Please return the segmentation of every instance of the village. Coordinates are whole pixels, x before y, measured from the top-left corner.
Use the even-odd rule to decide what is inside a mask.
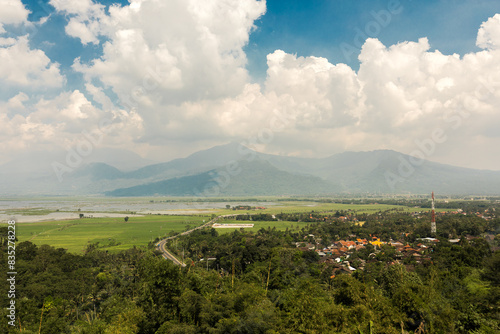
[[[314,239],[314,242],[296,242],[297,248],[302,251],[315,251],[320,258],[320,263],[335,264],[337,265],[333,273],[340,271],[344,273],[351,273],[357,270],[363,270],[367,261],[376,262],[380,259],[379,253],[386,251],[393,252],[394,262],[408,263],[412,262],[416,263],[420,263],[432,260],[426,255],[432,251],[432,244],[440,240],[433,238],[425,238],[414,246],[393,240],[383,241],[378,237],[373,236],[370,240],[357,238],[353,234],[351,237],[356,240],[340,240],[332,243],[327,247],[321,247],[322,239],[315,239],[314,235],[310,234],[304,239]],[[366,260],[359,256],[359,251],[369,252]],[[450,242],[459,242],[459,240],[450,240]]]
[[[355,234],[351,234],[346,238],[328,243],[313,234],[304,235],[302,242],[295,242],[295,246],[302,251],[313,251],[318,255],[320,263],[333,265],[332,278],[339,273],[350,274],[358,270],[363,271],[367,262],[375,262],[382,261],[390,265],[395,264],[403,264],[407,266],[432,263],[431,254],[434,250],[434,246],[442,240],[451,244],[458,244],[463,240],[474,243],[474,240],[481,238],[491,245],[493,250],[497,249],[495,241],[498,237],[490,233],[484,233],[480,236],[474,235],[463,235],[459,237],[449,234],[447,238],[437,238],[435,228],[437,218],[468,216],[488,221],[496,217],[495,208],[488,208],[480,211],[457,209],[453,211],[445,211],[435,212],[432,202],[431,225],[434,229],[431,233],[433,237],[424,237],[413,238],[408,238],[412,233],[405,232],[401,233],[401,237],[396,240],[389,238],[385,240],[378,236],[370,234],[368,238],[360,238]],[[366,222],[357,220],[355,213],[347,213],[336,218],[337,222],[350,223],[361,226]],[[409,214],[413,219],[424,220],[429,218],[429,212],[423,211],[414,211]],[[309,220],[328,221],[331,217],[314,217],[311,213]]]

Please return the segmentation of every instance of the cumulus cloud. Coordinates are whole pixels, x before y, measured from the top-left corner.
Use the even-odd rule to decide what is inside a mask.
[[[4,85],[18,87],[28,88],[31,90],[35,89],[61,87],[65,81],[64,76],[60,73],[59,64],[52,62],[43,51],[36,49],[30,49],[27,36],[22,36],[17,38],[0,39],[0,59],[3,59],[0,63],[0,80]]]
[[[498,49],[500,45],[500,14],[496,14],[496,15],[490,18],[485,22],[483,22],[478,32],[476,44],[479,47],[483,49],[488,49],[492,50],[494,49]]]
[[[59,64],[52,62],[43,51],[36,49],[31,49],[29,45],[29,35],[22,36],[0,37],[0,83],[4,88],[0,97],[11,96],[16,89],[23,88],[28,88],[32,91],[42,88],[42,89],[61,87],[64,82],[64,78],[60,73]],[[0,0],[0,35],[6,34],[5,25],[24,25],[25,28],[33,28],[34,24],[28,21],[29,12],[20,0]],[[42,18],[38,24],[42,24],[46,21]]]
[[[287,108],[296,115],[297,125],[306,128],[322,127],[335,128],[349,124],[354,124],[358,122],[363,112],[363,100],[359,94],[361,89],[360,82],[356,79],[356,74],[351,68],[344,64],[332,65],[327,59],[318,57],[298,57],[287,54],[280,49],[267,56],[268,72],[265,88],[266,94],[275,94],[289,101]]]
[[[26,150],[39,150],[68,149],[73,148],[81,141],[90,136],[100,139],[98,145],[119,148],[129,146],[141,133],[142,125],[142,119],[135,113],[117,109],[110,109],[106,110],[95,107],[85,95],[77,89],[73,91],[63,92],[51,99],[40,98],[42,99],[31,98],[26,94],[22,92],[5,102],[0,104],[0,151],[7,155]]]
[[[105,6],[95,3],[91,0],[50,0],[50,4],[58,11],[70,16],[69,21],[65,29],[66,33],[71,36],[81,40],[82,44],[86,44],[90,43],[94,44],[98,44],[99,42],[98,36],[100,35],[101,24],[100,20],[106,17],[104,10]]]
[[[265,12],[265,2],[252,0],[238,1],[162,1],[153,0],[149,1],[132,1],[130,6],[113,6],[109,8],[109,15],[101,18],[99,34],[104,35],[108,40],[104,45],[103,57],[82,65],[78,59],[73,67],[86,75],[87,79],[97,78],[106,86],[111,88],[126,104],[134,93],[141,104],[179,104],[183,102],[232,95],[237,95],[249,80],[248,74],[245,68],[246,58],[243,48],[247,42],[255,20]],[[90,30],[94,21],[91,20],[84,25]]]
[[[254,23],[265,11],[265,1],[248,0],[238,1],[230,0],[190,1],[178,0],[165,2],[157,0],[143,1],[131,1],[129,6],[110,6],[108,15],[89,0],[76,7],[71,6],[74,1],[52,0],[51,4],[58,10],[68,14],[70,19],[65,31],[70,35],[79,38],[84,43],[98,43],[101,36],[104,40],[102,57],[84,63],[79,58],[74,61],[73,69],[83,74],[87,81],[87,92],[96,91],[97,86],[112,90],[119,100],[115,104],[130,112],[135,112],[144,120],[145,134],[139,141],[161,146],[170,140],[220,138],[214,130],[219,127],[217,113],[205,113],[199,108],[205,104],[215,105],[220,101],[240,95],[250,80],[246,67],[246,57],[243,48],[248,42]],[[212,125],[212,131],[204,130],[208,125]],[[101,100],[105,97],[98,93],[96,97]]]
[[[1,7],[0,16],[0,33],[5,32],[3,25],[8,24],[14,24],[16,25],[28,22],[27,21],[27,18],[30,12],[24,7],[23,3],[19,0],[0,0],[0,9]]]
[[[24,103],[28,101],[29,101],[29,96],[23,92],[19,92],[16,96],[13,97],[8,100],[6,106],[9,111],[22,111],[26,108],[25,107]]]

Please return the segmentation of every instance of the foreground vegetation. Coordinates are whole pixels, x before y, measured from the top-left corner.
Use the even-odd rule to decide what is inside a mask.
[[[187,267],[181,268],[164,259],[153,247],[154,241],[147,247],[108,252],[91,243],[79,254],[46,245],[37,245],[29,241],[18,242],[16,250],[17,289],[16,294],[16,328],[8,326],[5,306],[1,310],[0,332],[5,333],[250,333],[498,333],[500,329],[500,220],[495,213],[499,205],[491,201],[486,207],[471,206],[466,212],[438,215],[438,242],[429,244],[423,257],[404,257],[387,244],[376,248],[372,245],[349,252],[349,262],[358,270],[342,271],[336,260],[307,249],[306,244],[321,249],[336,241],[374,238],[398,241],[413,247],[421,243],[420,238],[430,235],[429,212],[418,214],[394,209],[376,212],[337,211],[325,214],[311,211],[280,213],[273,218],[270,214],[260,213],[251,217],[243,213],[233,221],[251,220],[261,228],[256,231],[234,230],[221,234],[215,229],[199,230],[171,241],[169,248],[186,259]],[[6,232],[2,227],[0,272],[7,273]],[[0,301],[3,306],[9,303],[6,294],[1,294]],[[451,237],[461,241],[451,243],[447,240]],[[3,278],[2,289],[7,289]]]

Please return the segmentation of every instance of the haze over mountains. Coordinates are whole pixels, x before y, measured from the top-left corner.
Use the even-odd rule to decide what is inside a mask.
[[[426,161],[419,161],[407,155],[389,150],[381,150],[366,152],[347,152],[324,158],[311,159],[271,155],[257,152],[236,143],[230,143],[194,153],[188,157],[128,170],[118,168],[102,162],[93,162],[63,174],[59,181],[54,171],[34,172],[30,170],[15,169],[16,163],[0,166],[2,195],[86,195],[133,196],[219,196],[296,195],[315,195],[373,193],[428,193],[432,190],[441,194],[474,194],[487,195],[500,194],[500,171],[488,171],[463,168]],[[131,154],[128,159],[137,159]],[[134,166],[131,160],[127,165]],[[136,165],[144,163],[137,160]]]

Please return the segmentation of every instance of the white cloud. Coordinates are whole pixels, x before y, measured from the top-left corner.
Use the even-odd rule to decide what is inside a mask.
[[[82,44],[87,44],[89,43],[98,44],[99,42],[98,36],[100,35],[100,20],[105,17],[104,6],[100,4],[95,3],[91,0],[50,0],[50,4],[58,11],[71,16],[65,30],[67,34],[81,40]]]
[[[7,108],[12,111],[13,110],[18,110],[22,111],[25,107],[24,103],[28,101],[29,100],[29,96],[23,92],[20,92],[20,93],[13,97],[8,100],[7,104]]]
[[[60,74],[59,64],[53,62],[47,57],[43,51],[36,49],[31,49],[28,44],[28,40],[27,36],[22,36],[16,39],[3,39],[0,44],[5,47],[0,47],[0,59],[3,59],[0,63],[0,80],[4,85],[29,88],[31,90],[61,87],[65,81],[64,76]]]
[[[91,0],[50,0],[49,2],[56,10],[68,13],[69,14],[81,15],[84,19],[88,19],[93,16],[99,13],[101,8],[102,10],[105,6],[95,3]]]
[[[239,95],[250,80],[245,68],[246,58],[243,48],[248,42],[250,32],[254,27],[254,21],[265,12],[265,2],[253,0],[236,1],[232,0],[190,1],[179,0],[167,1],[151,0],[147,1],[132,1],[129,7],[110,6],[108,16],[95,10],[89,15],[91,4],[73,11],[70,5],[56,4],[56,8],[75,14],[79,21],[78,30],[82,43],[95,41],[103,35],[108,41],[103,44],[103,56],[86,64],[76,58],[73,68],[83,74],[88,82],[100,81],[104,87],[110,89],[118,96],[121,106],[127,110],[136,112],[143,118],[147,136],[141,140],[156,143],[164,143],[172,138],[209,137],[207,131],[198,131],[208,124],[218,127],[214,120],[219,118],[211,112],[211,119],[196,107],[197,103],[209,103]],[[188,122],[190,130],[196,128],[196,134],[186,128]],[[86,88],[92,90],[93,85]]]
[[[103,56],[89,64],[75,63],[75,69],[83,72],[90,78],[98,78],[115,92],[122,100],[127,101],[135,88],[144,88],[148,90],[143,103],[176,104],[186,101],[224,96],[228,94],[236,95],[249,79],[245,66],[246,56],[242,49],[247,42],[254,22],[265,10],[265,2],[252,0],[238,1],[183,1],[179,0],[166,2],[155,0],[149,1],[133,1],[130,6],[121,7],[115,6],[110,7],[108,16],[99,18],[99,34],[106,36],[110,40],[105,43]],[[84,35],[82,27],[80,36],[87,41],[97,34]],[[90,20],[84,24],[92,32],[94,21]]]
[[[0,0],[0,34],[6,33],[4,25],[8,24],[12,24],[17,25],[28,22],[27,18],[30,12],[24,7],[23,3],[19,0]]]
[[[29,115],[30,120],[36,121],[42,123],[53,123],[62,122],[66,123],[77,120],[82,120],[92,118],[97,118],[97,113],[96,109],[86,97],[78,90],[62,93],[54,99],[50,100],[41,99],[35,106],[36,111]],[[78,122],[77,125],[82,124],[82,122]]]
[[[478,32],[476,45],[483,49],[487,49],[492,50],[500,48],[500,14],[496,14],[496,15],[490,18],[485,22],[483,22]]]
[[[91,43],[96,44],[100,43],[96,35],[96,26],[99,26],[95,21],[91,24],[85,24],[80,20],[75,18],[71,18],[66,28],[66,33],[71,36],[80,38],[82,44],[86,44]]]
[[[15,44],[17,40],[14,38],[0,38],[0,46],[2,47],[11,46]]]
[[[28,16],[30,12],[24,7],[23,3],[19,0],[0,0],[0,8],[2,9],[0,12],[0,24],[20,24],[26,22]]]
[[[85,134],[90,134],[98,142],[93,145],[93,149],[100,147],[130,148],[134,140],[142,134],[142,119],[135,112],[128,113],[123,110],[115,109],[101,109],[94,106],[81,91],[63,92],[52,99],[30,99],[28,95],[22,92],[5,102],[0,104],[0,153],[0,161],[6,161],[10,157],[20,152],[30,150],[37,151],[75,148],[80,142],[88,140]]]
[[[293,105],[288,105],[288,108],[296,113],[298,125],[305,128],[318,127],[334,128],[358,122],[363,110],[362,99],[359,95],[361,88],[360,83],[357,79],[356,74],[351,68],[344,64],[332,65],[326,58],[312,57],[297,57],[278,50],[268,56],[268,74],[265,86],[267,94],[276,94],[282,98],[289,96],[288,100],[293,101]]]

